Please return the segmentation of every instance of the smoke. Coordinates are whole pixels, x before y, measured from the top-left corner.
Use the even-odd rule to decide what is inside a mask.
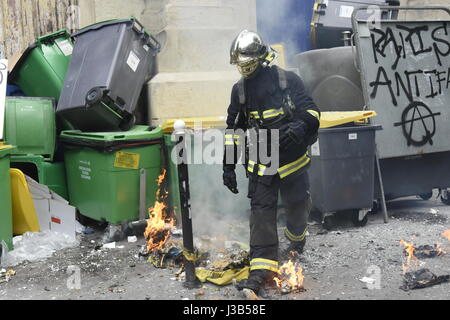
[[[312,18],[314,0],[277,0],[275,5],[274,1],[264,0],[257,0],[257,9],[258,31],[266,42],[270,44],[284,44],[286,55],[286,60],[288,65],[293,65],[293,57],[297,54],[311,49],[310,30],[310,25]]]
[[[243,165],[238,165],[236,171],[238,181],[239,195],[234,195],[224,186],[222,177],[223,173],[222,164],[216,164],[211,165],[203,164],[191,164],[189,167],[189,174],[193,228],[195,237],[204,235],[212,237],[218,237],[223,236],[228,240],[238,241],[248,243],[249,239],[248,215],[250,208],[250,201],[247,197],[248,182]],[[206,142],[201,143],[195,139],[191,139],[194,151],[198,148],[205,148]]]

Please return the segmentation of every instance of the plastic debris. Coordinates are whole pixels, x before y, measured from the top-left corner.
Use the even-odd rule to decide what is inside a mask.
[[[0,283],[9,282],[12,277],[16,275],[16,272],[12,269],[7,270],[3,269],[1,269],[0,272]]]
[[[116,242],[110,242],[112,243],[107,243],[102,246],[102,248],[107,249],[115,249],[116,247]]]
[[[64,249],[79,246],[79,241],[68,235],[47,230],[39,233],[27,233],[22,236],[16,237],[13,240],[14,246],[14,250],[8,252],[6,247],[3,247],[3,252],[1,264],[5,267],[11,267],[16,266],[25,261],[33,262],[47,259],[52,256],[54,252]]]
[[[138,239],[137,238],[136,236],[132,236],[128,237],[128,242],[131,243],[136,243]]]
[[[413,272],[409,272],[404,275],[404,284],[399,288],[405,291],[409,291],[409,290],[425,288],[440,284],[446,282],[450,281],[450,275],[437,276],[428,269],[422,269]]]

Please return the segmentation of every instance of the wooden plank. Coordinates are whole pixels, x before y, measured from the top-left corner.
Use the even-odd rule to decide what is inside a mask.
[[[37,37],[63,29],[67,28],[68,14],[68,8],[72,5],[78,5],[78,0],[0,0],[0,44],[6,56],[12,56],[21,52],[34,42]]]

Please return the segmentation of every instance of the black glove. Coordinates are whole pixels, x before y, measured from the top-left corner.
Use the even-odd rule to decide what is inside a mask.
[[[236,194],[240,193],[239,192],[237,188],[237,182],[236,178],[235,169],[228,167],[225,166],[224,168],[223,179],[224,184],[232,193]]]
[[[298,120],[285,125],[280,128],[280,149],[286,150],[296,145],[299,145],[303,143],[305,138],[307,134],[308,128],[307,124],[303,120]]]

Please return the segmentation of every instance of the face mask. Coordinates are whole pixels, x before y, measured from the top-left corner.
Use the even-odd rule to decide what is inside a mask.
[[[254,60],[246,63],[238,64],[237,67],[242,76],[247,77],[251,76],[258,68],[260,63],[259,62],[258,60]]]

